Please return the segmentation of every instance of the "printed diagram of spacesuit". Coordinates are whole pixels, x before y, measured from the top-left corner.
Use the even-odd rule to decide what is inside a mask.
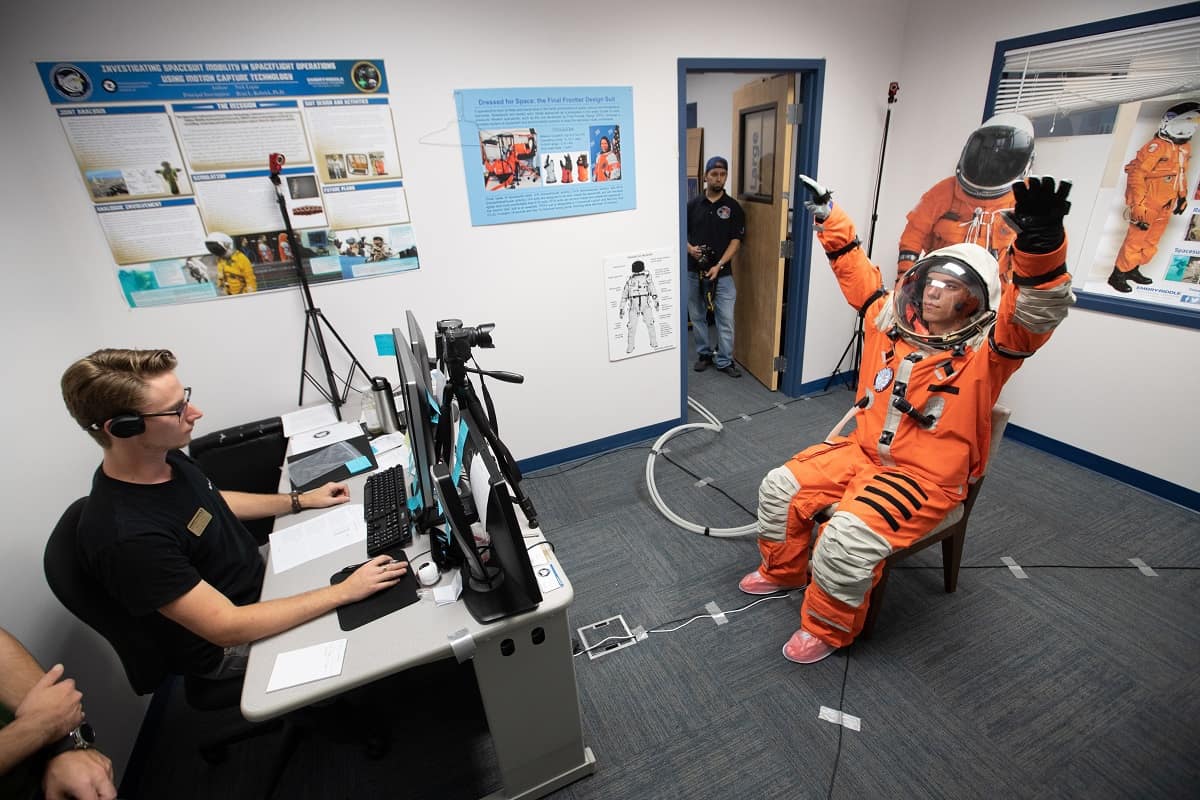
[[[1033,159],[1034,135],[1032,124],[1022,114],[1002,113],[990,118],[971,134],[964,146],[954,175],[938,182],[925,193],[907,216],[908,222],[900,238],[897,274],[898,280],[921,255],[957,243],[973,243],[985,248],[1000,262],[1002,277],[1009,272],[1007,251],[1017,235],[1004,221],[1003,212],[1012,209],[1014,200],[1011,185],[1026,174]]]
[[[641,318],[647,327],[650,345],[654,349],[658,348],[655,311],[659,309],[658,292],[653,277],[645,271],[645,263],[639,260],[632,263],[632,273],[626,282],[621,297],[620,318],[627,318],[626,354],[634,352],[638,318]]]
[[[1129,283],[1150,284],[1152,280],[1138,269],[1152,260],[1157,252],[1159,242],[1172,215],[1181,215],[1188,208],[1187,173],[1190,157],[1190,141],[1200,124],[1200,104],[1192,101],[1173,106],[1165,112],[1160,128],[1152,139],[1140,148],[1135,156],[1125,167],[1127,178],[1125,194],[1129,226],[1108,280],[1109,286],[1121,293],[1133,292]]]

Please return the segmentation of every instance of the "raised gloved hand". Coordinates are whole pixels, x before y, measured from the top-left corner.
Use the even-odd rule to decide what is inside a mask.
[[[1027,253],[1047,253],[1056,250],[1066,238],[1062,222],[1072,203],[1066,200],[1072,185],[1070,181],[1059,181],[1056,188],[1056,179],[1051,176],[1032,176],[1025,182],[1014,183],[1012,187],[1016,204],[1013,210],[1004,214],[1007,221],[1018,233],[1015,242],[1017,249]]]
[[[804,202],[804,206],[812,213],[816,222],[822,222],[829,216],[832,210],[832,192],[821,184],[806,175],[800,174],[799,179],[810,193],[812,197]]]
[[[1186,196],[1180,196],[1177,200],[1173,213],[1176,215],[1182,215],[1189,205]]]

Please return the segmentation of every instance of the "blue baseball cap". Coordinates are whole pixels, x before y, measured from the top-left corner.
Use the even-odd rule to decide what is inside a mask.
[[[713,169],[719,167],[728,171],[728,163],[726,159],[720,156],[713,156],[706,161],[705,173],[707,173]]]

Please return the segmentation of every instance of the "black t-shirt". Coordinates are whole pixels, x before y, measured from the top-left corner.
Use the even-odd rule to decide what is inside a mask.
[[[230,509],[214,486],[189,457],[176,450],[166,454],[173,473],[170,481],[160,484],[131,484],[111,478],[98,468],[77,535],[81,563],[129,613],[144,620],[153,639],[158,642],[172,669],[183,674],[204,674],[219,665],[223,650],[156,612],[205,580],[237,606],[256,603],[260,595],[265,566],[254,539]],[[206,513],[212,517],[202,525]]]
[[[687,208],[687,242],[696,246],[707,246],[712,254],[704,269],[710,269],[724,253],[732,239],[742,240],[745,236],[745,218],[743,209],[737,201],[724,192],[717,201],[711,201],[702,193],[689,201]],[[701,266],[688,254],[687,266],[688,272],[697,272]],[[720,274],[730,274],[732,265],[726,263]]]

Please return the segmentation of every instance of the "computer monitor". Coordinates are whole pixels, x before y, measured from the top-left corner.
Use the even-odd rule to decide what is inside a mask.
[[[422,380],[434,403],[441,402],[433,394],[435,388],[432,383],[430,371],[431,367],[427,346],[420,326],[411,310],[407,310],[406,314],[409,340],[419,372],[418,377]]]
[[[506,485],[501,482],[492,485],[487,505],[485,528],[490,538],[487,559],[481,554],[456,487],[447,464],[437,463],[431,473],[454,540],[462,554],[463,568],[466,572],[463,588],[463,597],[468,610],[479,623],[485,624],[534,609],[543,599],[525,547],[524,541]]]
[[[426,532],[436,525],[438,518],[437,503],[430,470],[434,462],[434,438],[426,392],[419,378],[420,371],[404,333],[400,328],[393,328],[393,339],[412,462],[412,485],[409,494],[412,517],[421,532]]]

